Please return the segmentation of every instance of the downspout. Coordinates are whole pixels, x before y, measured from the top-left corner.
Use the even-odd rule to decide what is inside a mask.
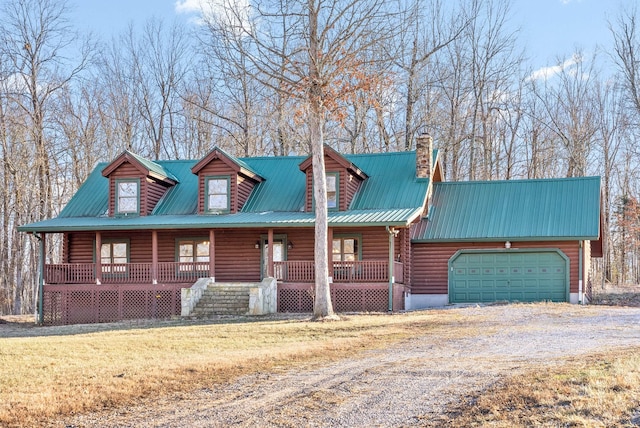
[[[44,278],[45,256],[45,245],[44,240],[40,234],[33,234],[38,239],[39,243],[39,266],[38,289],[38,306],[37,323],[42,325],[44,321],[43,307],[44,287]]]
[[[578,287],[579,285],[578,295],[579,303],[583,305],[584,305],[583,284],[583,242],[585,241],[580,241],[579,250],[579,276]]]
[[[388,226],[385,227],[389,235],[389,270],[388,274],[389,282],[388,288],[389,287],[388,311],[391,312],[393,311],[393,294],[394,274],[394,237],[400,232]]]

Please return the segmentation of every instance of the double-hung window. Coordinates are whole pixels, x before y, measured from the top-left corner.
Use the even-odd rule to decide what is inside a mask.
[[[360,246],[358,237],[338,237],[333,239],[332,252],[332,257],[333,261],[355,261],[359,260],[360,256],[359,248]]]
[[[339,173],[335,172],[326,173],[327,202],[327,208],[331,210],[332,209],[338,209],[339,193]]]
[[[116,213],[122,215],[135,214],[139,214],[140,188],[140,182],[137,178],[133,180],[116,180]]]
[[[187,239],[179,239],[177,242],[177,257],[179,264],[179,273],[194,272],[208,272],[209,268],[210,255],[209,252],[209,241],[205,239],[196,239],[191,238]]]
[[[226,176],[227,177],[207,177],[205,180],[205,210],[209,212],[228,212],[230,209],[230,177]]]
[[[359,278],[360,272],[360,268],[356,262],[361,259],[361,248],[359,236],[334,236],[332,243],[332,250],[333,270],[334,280],[339,281],[351,281]]]
[[[127,265],[129,258],[129,241],[121,241],[103,242],[101,246],[100,257],[101,258],[102,272],[110,274],[125,274],[127,271]]]

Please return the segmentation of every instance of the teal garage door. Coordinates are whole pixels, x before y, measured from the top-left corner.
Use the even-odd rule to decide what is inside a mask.
[[[463,303],[505,301],[516,301],[525,302],[544,301],[565,302],[568,298],[568,260],[565,255],[556,250],[534,251],[513,250],[505,251],[467,251],[461,250],[449,260],[449,299],[451,303]]]

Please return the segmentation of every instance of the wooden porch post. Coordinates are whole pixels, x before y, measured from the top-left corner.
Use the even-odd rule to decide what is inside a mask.
[[[215,282],[215,233],[213,229],[210,229],[209,234],[209,272],[213,282]]]
[[[96,244],[95,255],[96,253],[95,260],[95,275],[96,285],[100,285],[102,281],[101,253],[102,242],[101,237],[101,232],[97,231],[96,234]]]
[[[333,228],[329,227],[327,232],[328,250],[328,265],[329,283],[331,284],[333,281],[334,273],[333,250]]]
[[[152,230],[152,268],[151,272],[152,276],[152,284],[155,285],[158,283],[158,239],[157,230]]]
[[[44,307],[43,303],[44,295],[44,288],[45,282],[44,271],[46,263],[46,234],[42,233],[40,236],[39,249],[40,261],[38,295],[38,324],[42,325],[44,322],[44,312],[43,314]]]
[[[269,228],[268,231],[267,254],[268,263],[267,268],[267,276],[273,279],[274,275],[274,269],[273,262],[274,264],[273,249],[273,229]]]

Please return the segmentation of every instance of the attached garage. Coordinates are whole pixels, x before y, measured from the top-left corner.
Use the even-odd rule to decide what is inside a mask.
[[[507,301],[518,301],[522,302],[545,301],[564,302],[569,300],[569,258],[557,249],[515,249],[511,250],[460,250],[449,261],[449,303],[461,303]]]
[[[599,177],[576,177],[572,178],[468,182],[435,182],[428,214],[413,225],[411,232],[411,288],[404,306],[409,309],[458,303],[505,301],[533,302],[542,301],[581,303],[588,302],[592,288],[590,276],[590,258],[602,256],[601,234],[600,181]]]

